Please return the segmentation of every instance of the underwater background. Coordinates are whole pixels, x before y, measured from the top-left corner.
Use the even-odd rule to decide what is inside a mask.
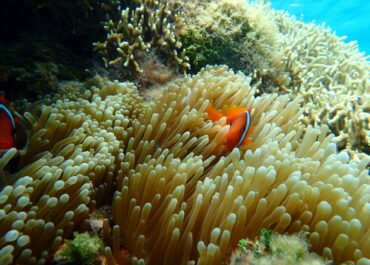
[[[345,264],[370,265],[370,61],[363,51],[364,44],[345,40],[338,28],[361,17],[344,3],[339,11],[339,2],[285,2],[284,12],[273,9],[268,1],[224,0],[13,0],[3,2],[0,11],[0,79],[0,265],[17,264],[88,265],[194,265],[307,264],[324,265]],[[331,18],[325,19],[323,14],[331,14]],[[317,24],[311,23],[314,14]],[[346,26],[354,32],[355,27]]]
[[[284,10],[300,19],[308,23],[314,21],[318,24],[324,23],[336,32],[340,36],[346,36],[349,38],[345,41],[358,41],[360,51],[365,52],[368,56],[370,53],[370,21],[369,17],[370,9],[370,1],[354,0],[355,1],[337,0],[327,0],[323,1],[317,0],[296,0],[292,1],[276,0],[272,0],[271,3],[272,8],[279,10]]]

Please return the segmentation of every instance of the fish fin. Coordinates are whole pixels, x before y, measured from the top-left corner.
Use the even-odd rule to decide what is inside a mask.
[[[215,122],[216,121],[217,121],[223,117],[224,117],[224,115],[213,107],[210,103],[206,109],[206,111],[208,115],[208,119],[209,119]]]
[[[223,109],[223,111],[226,116],[233,115],[240,115],[238,114],[242,113],[246,111],[249,111],[249,108],[245,107],[237,106],[225,106]]]
[[[229,123],[233,121],[237,116],[244,112],[249,111],[249,112],[255,107],[253,106],[249,108],[248,107],[234,106],[225,106],[223,112],[224,112],[226,117],[227,117],[227,122]]]

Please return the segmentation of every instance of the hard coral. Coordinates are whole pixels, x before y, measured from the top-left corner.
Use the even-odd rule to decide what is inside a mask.
[[[207,65],[221,64],[225,64],[236,71],[239,70],[248,75],[256,72],[269,71],[270,75],[262,77],[264,81],[276,86],[274,77],[282,75],[283,66],[280,64],[281,56],[277,51],[278,37],[278,28],[270,22],[273,18],[270,13],[266,12],[269,6],[259,3],[249,4],[248,1],[233,0],[209,1],[197,1],[184,1],[183,5],[184,15],[184,19],[187,23],[181,39],[186,49],[186,54],[190,57],[191,70],[194,74]]]
[[[120,10],[121,14],[117,19],[106,22],[104,27],[107,32],[107,39],[103,42],[98,42],[94,44],[96,50],[100,51],[107,66],[122,64],[125,68],[129,70],[131,75],[135,75],[143,71],[140,58],[140,54],[149,52],[150,50],[156,52],[159,56],[166,57],[169,64],[179,67],[184,70],[189,69],[188,58],[185,56],[183,47],[176,33],[177,27],[181,26],[179,14],[175,8],[165,0],[158,1],[153,0],[147,1],[138,1],[125,8]]]
[[[245,68],[240,60],[240,50],[242,50],[240,43],[235,42],[231,39],[223,36],[213,35],[208,34],[205,29],[199,29],[195,30],[187,30],[182,38],[182,42],[183,42],[186,48],[186,53],[189,58],[192,66],[191,71],[196,74],[200,69],[207,65],[212,65],[229,62],[231,63],[227,64],[237,70]]]
[[[282,43],[279,49],[285,54],[284,61],[288,68],[297,73],[301,82],[294,84],[290,87],[290,93],[293,97],[298,96],[303,98],[304,111],[306,124],[320,125],[327,124],[336,136],[336,141],[340,149],[346,149],[351,152],[355,151],[364,152],[370,155],[370,80],[370,63],[367,57],[358,50],[357,42],[344,43],[345,37],[339,37],[324,25],[306,24],[285,13],[275,11],[275,20],[281,34]]]

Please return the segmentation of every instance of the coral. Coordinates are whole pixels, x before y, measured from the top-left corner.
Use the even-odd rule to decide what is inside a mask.
[[[243,69],[244,65],[239,61],[240,57],[240,52],[238,52],[241,44],[233,41],[223,36],[213,35],[208,34],[204,29],[197,29],[196,31],[192,30],[186,31],[182,38],[182,42],[186,48],[186,53],[189,58],[192,66],[191,68],[192,72],[196,73],[202,68],[208,64],[213,65],[223,63],[230,61],[228,65],[233,66],[234,69]],[[237,66],[230,62],[235,62],[239,64],[239,66]]]
[[[143,72],[140,57],[152,50],[168,60],[170,64],[177,65],[184,70],[189,69],[188,59],[185,55],[180,41],[176,33],[177,31],[176,27],[180,26],[180,17],[177,11],[168,4],[166,0],[159,1],[151,0],[149,1],[137,1],[137,3],[133,3],[124,9],[120,10],[121,14],[115,21],[111,19],[105,23],[104,27],[107,32],[107,37],[105,41],[94,43],[95,49],[101,52],[106,66],[121,64],[133,75]]]
[[[286,265],[293,264],[327,264],[321,258],[314,254],[310,254],[307,240],[303,234],[291,235],[279,235],[269,230],[262,229],[260,237],[255,239],[254,241],[240,240],[238,244],[239,248],[234,251],[231,257],[230,262],[231,265],[263,264],[282,264]]]
[[[257,90],[257,94],[277,92],[290,94],[294,97],[299,96],[303,98],[304,104],[305,124],[320,125],[327,124],[332,132],[336,135],[336,140],[340,149],[345,149],[349,152],[358,151],[369,154],[370,150],[369,96],[370,92],[369,78],[370,66],[368,59],[358,51],[357,44],[353,43],[346,44],[328,29],[323,26],[319,27],[313,24],[308,25],[294,19],[283,13],[276,11],[271,11],[267,5],[259,3],[250,5],[247,1],[229,0],[219,1],[183,1],[184,18],[187,24],[182,35],[182,41],[186,49],[186,53],[189,57],[193,72],[197,72],[202,67],[208,64],[226,64],[236,70],[240,70],[247,74],[253,73],[253,83],[263,83]]]
[[[186,49],[186,54],[190,59],[191,71],[196,74],[201,68],[207,65],[223,64],[227,65],[236,71],[239,70],[247,75],[255,73],[266,72],[270,73],[257,79],[263,79],[264,90],[275,90],[270,86],[274,86],[276,91],[278,85],[275,81],[279,76],[283,77],[283,65],[280,63],[282,55],[278,53],[278,28],[272,22],[274,18],[268,10],[268,6],[259,2],[250,5],[248,1],[230,0],[223,0],[219,1],[184,1],[183,5],[184,15],[184,19],[186,23],[181,39]]]
[[[370,154],[370,116],[369,112],[370,106],[370,61],[358,49],[357,42],[344,43],[345,37],[339,37],[324,25],[306,24],[284,13],[276,12],[275,15],[277,24],[281,33],[282,44],[280,48],[286,56],[284,60],[286,65],[295,72],[299,72],[301,82],[295,86],[290,87],[290,95],[302,97],[304,102],[305,123],[316,125],[327,124],[336,136],[335,140],[340,148],[363,152]]]
[[[27,113],[25,118],[31,126],[26,149],[18,152],[9,150],[0,161],[7,184],[0,193],[0,264],[47,263],[64,238],[89,225],[87,217],[92,210],[107,202],[112,204],[112,218],[102,223],[107,244],[104,251],[108,264],[122,264],[128,258],[121,250],[128,250],[130,264],[219,264],[226,261],[240,239],[254,237],[263,227],[279,233],[293,234],[302,231],[307,232],[313,251],[334,262],[354,262],[361,265],[369,261],[370,216],[369,205],[370,177],[366,169],[369,159],[353,160],[345,153],[338,153],[327,126],[318,127],[306,126],[300,121],[302,114],[298,99],[291,100],[288,95],[267,94],[255,97],[256,85],[250,85],[251,79],[240,72],[236,74],[223,65],[201,69],[200,74],[170,83],[163,87],[161,96],[153,101],[145,101],[131,83],[104,83],[97,79],[99,87],[93,87],[77,100],[61,99],[42,106],[40,116],[35,118]],[[228,154],[223,145],[228,128],[208,120],[205,110],[210,103],[219,109],[226,105],[256,106],[252,113],[253,145],[245,149],[235,149]],[[8,160],[17,154],[20,159],[13,174],[6,171]]]
[[[68,241],[62,250],[60,255],[63,259],[66,265],[88,265],[97,264],[98,255],[102,252],[103,248],[103,243],[101,239],[95,234],[81,233],[82,234],[74,233],[74,237],[73,241]]]

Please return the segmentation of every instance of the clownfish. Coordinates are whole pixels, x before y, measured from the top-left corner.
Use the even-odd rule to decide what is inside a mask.
[[[0,150],[4,150],[9,149],[15,147],[16,129],[16,122],[12,114],[8,108],[9,106],[9,101],[6,99],[4,95],[1,95],[0,98]]]
[[[251,125],[251,112],[254,107],[249,108],[237,106],[231,106],[225,107],[223,111],[221,112],[215,109],[212,105],[208,105],[206,111],[208,115],[208,118],[214,122],[219,120],[224,117],[226,117],[226,125],[230,125],[230,128],[226,136],[225,143],[226,141],[226,147],[228,151],[232,151],[236,147],[250,145],[254,142],[251,139],[252,130]]]

